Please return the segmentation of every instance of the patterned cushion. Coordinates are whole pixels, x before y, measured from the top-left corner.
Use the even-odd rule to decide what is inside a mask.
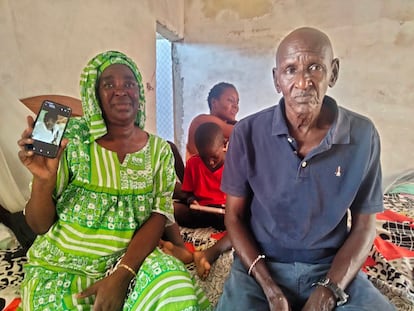
[[[369,278],[378,289],[401,311],[414,311],[414,256],[408,256],[414,249],[414,223],[405,221],[406,217],[414,219],[414,202],[412,198],[397,194],[384,195],[384,205],[387,210],[403,216],[403,219],[383,220],[384,216],[378,218],[377,224],[378,234],[377,238],[387,242],[391,242],[394,247],[403,249],[402,256],[394,256],[390,258],[389,251],[385,252],[382,248],[383,243],[375,243],[370,253],[369,259],[364,268]],[[25,253],[22,248],[18,247],[0,252],[0,298],[5,298],[8,302],[19,295],[19,286],[23,278],[23,265],[26,261]],[[212,266],[210,273],[205,281],[198,278],[194,263],[186,266],[206,294],[212,304],[216,305],[222,291],[224,282],[229,273],[233,257],[232,251],[228,251],[220,256]],[[211,228],[203,228],[197,229],[181,228],[181,233],[185,242],[191,243],[196,250],[203,250],[217,242],[216,235],[221,232]]]
[[[19,246],[18,246],[8,250],[0,250],[0,298],[4,299],[6,307],[14,298],[19,297],[20,289],[20,285],[23,279],[24,274],[23,271],[23,266],[27,261],[25,255],[25,250]]]

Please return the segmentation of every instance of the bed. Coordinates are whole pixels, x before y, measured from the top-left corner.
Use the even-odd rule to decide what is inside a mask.
[[[369,255],[362,269],[377,288],[401,311],[414,311],[414,174],[409,173],[397,180],[387,188],[384,198],[385,211],[377,216],[377,236]],[[10,230],[0,223],[0,231],[4,242],[4,235],[10,235],[6,242],[2,243],[0,253],[0,309],[9,311],[15,310],[19,300],[20,284],[23,278],[23,266],[26,261],[25,250]],[[218,258],[212,267],[210,274],[204,282],[197,277],[193,263],[186,266],[202,288],[213,305],[217,303],[232,263],[232,251],[228,251]],[[211,228],[191,229],[181,227],[181,233],[186,243],[194,249],[204,249],[216,243],[225,233]],[[63,97],[55,95],[42,95],[21,100],[35,113],[45,97],[71,106],[75,115],[82,115],[79,100],[67,96]]]

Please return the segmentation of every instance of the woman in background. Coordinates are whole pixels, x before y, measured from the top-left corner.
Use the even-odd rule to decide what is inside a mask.
[[[188,132],[188,136],[186,150],[186,161],[192,156],[197,154],[197,150],[194,137],[196,129],[202,124],[209,122],[215,123],[220,126],[227,141],[228,140],[236,122],[236,116],[239,110],[239,96],[236,87],[232,84],[224,82],[220,82],[212,87],[208,95],[207,101],[209,106],[210,114],[199,114],[191,121]]]

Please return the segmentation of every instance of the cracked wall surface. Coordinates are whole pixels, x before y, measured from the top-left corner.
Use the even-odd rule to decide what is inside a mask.
[[[368,116],[375,122],[382,138],[382,159],[384,174],[388,179],[405,169],[412,168],[411,155],[414,150],[413,119],[414,111],[414,89],[412,48],[414,44],[414,0],[351,0],[347,1],[333,0],[250,0],[246,1],[230,0],[110,0],[66,1],[42,0],[33,5],[31,0],[0,0],[0,82],[19,98],[40,94],[55,93],[79,97],[79,74],[86,62],[97,53],[107,49],[117,49],[127,53],[136,60],[143,74],[147,100],[147,130],[155,133],[155,44],[157,24],[172,33],[172,40],[176,40],[173,50],[175,137],[180,150],[184,150],[188,126],[191,120],[197,113],[208,112],[206,97],[212,85],[220,81],[227,81],[235,84],[240,94],[240,118],[276,103],[279,98],[274,89],[271,71],[274,64],[274,53],[278,42],[286,33],[299,26],[312,26],[324,30],[331,38],[335,52],[341,63],[338,84],[328,92],[337,99],[341,105]]]
[[[115,1],[109,0],[77,0],[65,1],[43,0],[35,3],[29,0],[0,0],[0,83],[18,98],[51,93],[73,96],[79,98],[79,84],[80,74],[87,61],[98,53],[107,50],[119,50],[132,57],[137,63],[142,73],[146,89],[147,111],[146,129],[151,132],[156,132],[155,101],[155,46],[157,21],[168,27],[177,39],[183,36],[184,19],[183,0],[140,0],[136,1],[124,0]]]
[[[227,81],[236,85],[240,94],[240,118],[276,103],[279,98],[274,89],[271,72],[274,62],[274,52],[281,38],[296,27],[309,26],[320,28],[328,34],[333,44],[335,53],[341,63],[338,84],[327,92],[336,98],[341,105],[367,116],[375,122],[382,138],[382,161],[385,184],[403,170],[414,167],[411,161],[411,155],[414,151],[414,128],[412,120],[414,116],[414,81],[411,77],[414,61],[411,55],[414,44],[414,2],[405,0],[329,1],[321,0],[309,1],[295,0],[232,1],[188,0],[185,4],[184,40],[176,46],[176,56],[180,61],[180,73],[182,100],[178,124],[181,128],[180,147],[184,148],[189,123],[196,114],[209,112],[206,100],[209,89],[218,81]]]

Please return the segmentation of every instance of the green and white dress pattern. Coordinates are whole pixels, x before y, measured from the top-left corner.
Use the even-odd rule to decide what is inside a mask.
[[[121,164],[118,159],[117,154],[100,146],[95,140],[90,139],[89,128],[83,118],[73,118],[70,122],[66,135],[70,142],[64,152],[59,169],[55,196],[58,219],[47,233],[38,237],[28,252],[28,263],[25,267],[25,278],[22,285],[22,300],[21,309],[26,310],[93,310],[93,298],[76,299],[74,295],[84,290],[103,277],[114,266],[125,251],[134,233],[150,216],[153,211],[164,215],[173,222],[172,192],[174,188],[175,178],[172,153],[168,143],[156,136],[150,134],[146,146],[138,152],[127,155]],[[182,262],[174,257],[165,254],[156,248],[145,260],[137,274],[134,287],[125,301],[123,310],[208,310],[210,305],[204,294],[191,277]]]

